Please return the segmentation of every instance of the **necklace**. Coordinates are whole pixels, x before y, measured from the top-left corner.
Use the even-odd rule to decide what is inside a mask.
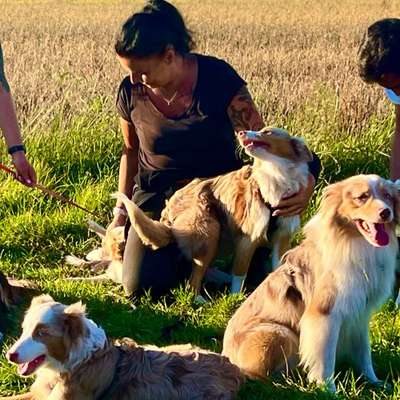
[[[167,104],[169,106],[173,103],[177,96],[178,92],[178,90],[176,90],[172,97],[169,99],[168,99],[163,96],[161,96],[163,99]]]

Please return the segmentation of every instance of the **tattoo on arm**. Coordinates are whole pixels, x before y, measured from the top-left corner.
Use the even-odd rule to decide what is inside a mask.
[[[2,90],[4,90],[8,92],[10,92],[10,88],[6,79],[4,71],[4,66],[2,50],[0,44],[0,94]]]
[[[233,127],[236,132],[244,130],[259,130],[264,127],[264,123],[262,119],[246,86],[244,85],[233,98],[228,108],[227,112],[231,121]]]

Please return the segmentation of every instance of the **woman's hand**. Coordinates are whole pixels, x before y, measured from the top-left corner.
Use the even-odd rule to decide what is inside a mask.
[[[307,187],[303,187],[295,194],[289,197],[282,199],[277,206],[274,211],[272,215],[275,216],[281,216],[288,217],[298,215],[302,213],[307,206],[313,192],[315,184],[315,178],[309,173]]]
[[[107,230],[108,231],[112,229],[120,226],[124,226],[126,222],[127,218],[125,215],[115,215],[111,223],[108,225]]]
[[[12,161],[17,173],[16,177],[18,181],[22,183],[27,186],[34,186],[36,183],[36,174],[34,169],[31,165],[27,160],[24,151],[18,151],[12,155]]]

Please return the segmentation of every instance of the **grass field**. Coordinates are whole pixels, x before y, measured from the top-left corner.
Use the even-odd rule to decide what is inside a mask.
[[[202,0],[181,0],[173,3],[179,6],[195,34],[198,52],[214,55],[228,60],[247,81],[256,103],[268,124],[287,128],[293,133],[304,137],[321,158],[324,166],[316,192],[304,219],[315,211],[322,188],[329,182],[357,173],[372,172],[387,176],[388,156],[394,124],[394,112],[380,89],[363,84],[356,74],[356,51],[363,29],[377,18],[400,15],[400,3],[396,0],[328,0],[319,2],[310,0]],[[13,92],[29,153],[42,183],[69,196],[102,216],[98,222],[105,225],[110,221],[113,202],[108,195],[118,187],[116,180],[122,141],[114,108],[115,93],[123,73],[117,64],[112,47],[114,34],[120,24],[137,6],[139,2],[95,0],[0,0],[0,39],[5,57],[6,71]],[[170,299],[155,303],[146,298],[132,304],[124,298],[121,288],[113,284],[93,285],[66,281],[64,277],[79,274],[79,270],[63,265],[63,257],[68,254],[83,255],[97,243],[96,238],[87,232],[84,212],[63,205],[0,174],[0,269],[9,275],[34,280],[42,290],[67,303],[81,299],[86,303],[90,317],[102,325],[111,337],[130,336],[141,343],[165,344],[191,342],[219,352],[225,323],[244,297],[215,294],[210,302],[201,307],[194,305],[192,296],[183,289],[176,289]],[[390,301],[374,319],[371,326],[372,350],[378,376],[393,382],[394,392],[387,392],[369,387],[345,368],[338,379],[339,399],[400,399],[400,318]],[[307,384],[303,373],[297,372],[289,377],[278,377],[267,384],[248,382],[240,392],[239,399],[325,399],[331,396]],[[0,396],[23,392],[31,382],[18,377],[14,368],[5,361],[4,353],[17,335],[23,310],[21,306],[11,317],[0,360]],[[3,145],[0,156],[3,161],[7,160]]]

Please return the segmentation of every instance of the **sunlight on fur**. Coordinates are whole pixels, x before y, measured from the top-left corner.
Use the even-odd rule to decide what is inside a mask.
[[[308,372],[308,380],[325,385],[335,392],[334,376],[336,359],[350,361],[358,372],[373,384],[383,385],[382,381],[377,378],[373,369],[369,339],[369,322],[373,311],[377,310],[392,293],[398,245],[394,227],[399,220],[400,200],[398,189],[393,183],[375,175],[359,175],[331,185],[325,189],[319,211],[304,227],[305,238],[301,244],[287,253],[278,269],[269,275],[239,308],[228,323],[224,338],[223,353],[249,377],[264,379],[271,373],[292,368],[300,363]]]

